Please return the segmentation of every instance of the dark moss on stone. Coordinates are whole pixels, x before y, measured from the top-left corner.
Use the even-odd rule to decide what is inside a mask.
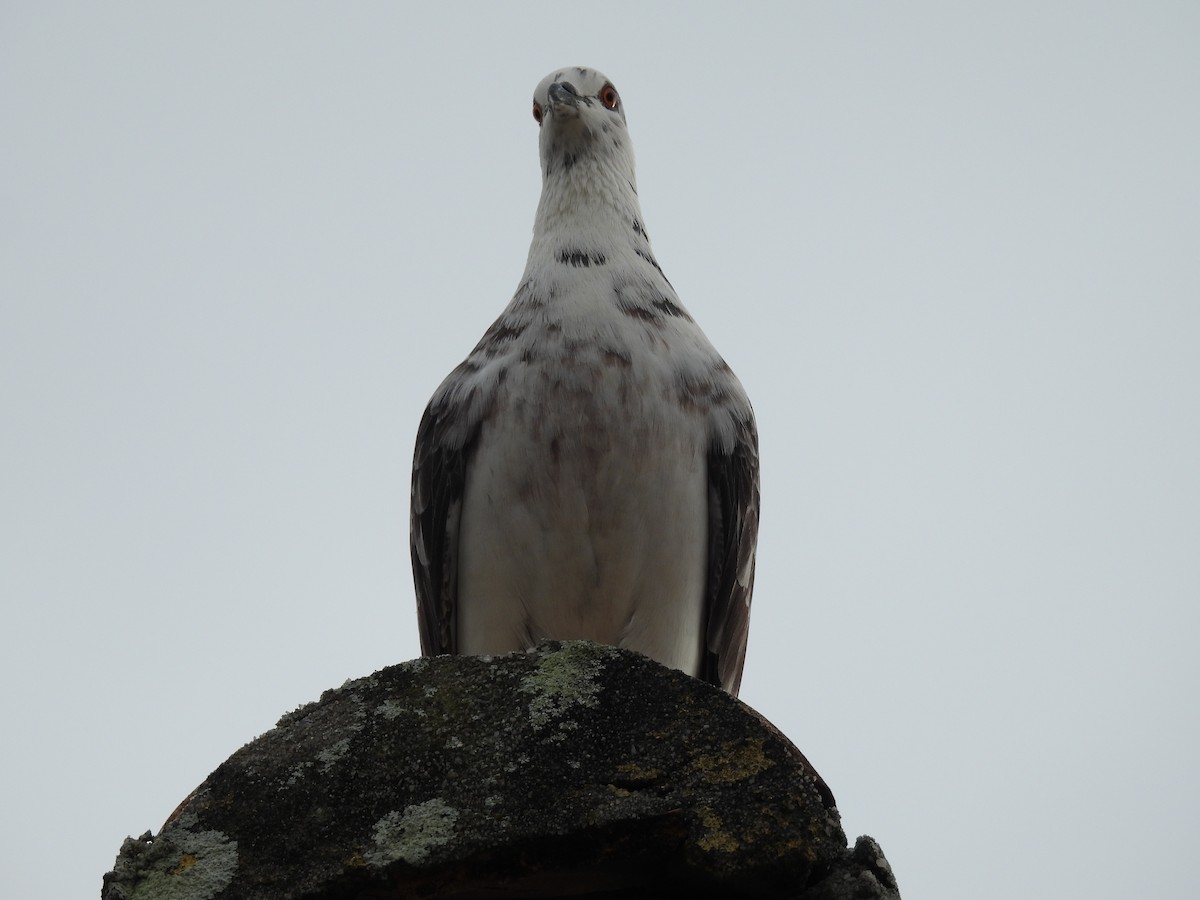
[[[187,799],[158,835],[127,840],[102,890],[102,900],[248,900],[449,897],[766,897],[835,900],[899,897],[890,869],[875,841],[863,837],[849,850],[829,790],[796,748],[753,710],[719,690],[630,652],[583,642],[567,642],[501,658],[441,657],[404,663],[348,683],[282,718],[276,728],[234,753]]]

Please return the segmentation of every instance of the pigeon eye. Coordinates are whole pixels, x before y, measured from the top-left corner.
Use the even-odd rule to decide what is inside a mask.
[[[543,122],[543,110],[539,103],[535,101],[533,104],[532,111],[533,117],[539,125]]]
[[[601,90],[598,97],[603,105],[610,110],[616,109],[619,101],[618,95],[614,87],[610,84],[606,84]]]

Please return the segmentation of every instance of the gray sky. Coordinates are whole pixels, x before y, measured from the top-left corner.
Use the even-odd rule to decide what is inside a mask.
[[[415,427],[428,396],[508,301],[523,267],[539,186],[532,88],[550,69],[576,63],[601,68],[621,90],[638,154],[641,201],[663,270],[751,393],[762,433],[763,511],[757,586],[743,695],[806,752],[836,793],[847,832],[879,838],[909,898],[1192,897],[1197,827],[1200,540],[1200,5],[1184,3],[578,5],[222,4],[8,2],[0,8],[0,512],[5,755],[0,778],[6,893],[14,897],[93,897],[124,836],[153,828],[227,755],[324,689],[419,654],[407,544],[408,483]]]

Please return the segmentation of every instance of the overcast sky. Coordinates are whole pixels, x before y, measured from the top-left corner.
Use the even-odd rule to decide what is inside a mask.
[[[659,261],[691,311],[743,381],[758,411],[763,467],[758,579],[742,698],[775,722],[810,758],[836,793],[847,833],[877,836],[910,899],[1195,897],[1200,562],[1200,6],[1192,2],[569,4],[55,3],[0,3],[0,564],[4,750],[0,781],[6,895],[25,898],[94,897],[125,835],[158,828],[177,803],[233,751],[322,690],[419,654],[407,542],[408,486],[415,427],[432,391],[506,304],[522,272],[540,184],[531,91],[551,69],[581,63],[606,71],[621,92],[638,156],[641,202]]]

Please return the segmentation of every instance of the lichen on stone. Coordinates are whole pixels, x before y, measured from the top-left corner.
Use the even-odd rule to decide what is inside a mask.
[[[656,767],[646,768],[634,762],[622,762],[616,768],[624,784],[634,785],[640,787],[652,784],[664,777],[662,770]]]
[[[876,846],[862,845],[851,856],[829,791],[789,741],[723,692],[628,651],[582,643],[551,643],[531,652],[494,658],[440,657],[421,664],[401,664],[333,690],[221,764],[179,810],[158,838],[129,839],[104,883],[103,900],[224,900],[228,898],[431,896],[448,885],[481,890],[501,879],[516,897],[547,878],[576,873],[584,887],[598,868],[656,888],[680,878],[703,896],[804,896],[816,900],[898,900],[893,880]]]
[[[376,706],[373,711],[377,715],[389,720],[393,720],[403,715],[408,714],[423,718],[427,715],[426,711],[423,709],[411,707],[392,699],[388,699]]]
[[[373,865],[382,866],[400,860],[416,866],[428,859],[434,849],[450,842],[453,838],[459,811],[438,797],[421,803],[407,806],[402,813],[398,811],[389,812],[376,823],[373,830],[374,847],[363,855]]]
[[[188,810],[154,839],[147,834],[138,840],[128,839],[122,849],[107,896],[111,900],[208,900],[216,896],[232,882],[238,867],[237,843],[222,832],[214,830],[190,831],[198,823],[195,812]]]
[[[721,818],[710,807],[704,806],[697,809],[697,817],[706,830],[705,834],[696,841],[696,846],[707,852],[715,852],[734,853],[739,849],[740,843],[724,828]]]
[[[565,643],[539,658],[536,671],[522,678],[520,691],[534,695],[529,704],[530,720],[535,730],[540,730],[556,719],[560,719],[574,707],[595,707],[602,687],[595,680],[603,670],[605,662],[616,654],[612,648],[588,642],[574,641]],[[573,722],[560,722],[560,728],[569,729],[578,725]]]
[[[343,738],[318,753],[317,758],[321,763],[320,769],[322,773],[326,773],[341,759],[347,754],[350,748],[350,742],[348,738]]]
[[[765,754],[763,738],[755,738],[724,742],[717,753],[698,754],[692,761],[692,766],[701,772],[706,781],[715,784],[738,782],[771,768],[775,763]]]

